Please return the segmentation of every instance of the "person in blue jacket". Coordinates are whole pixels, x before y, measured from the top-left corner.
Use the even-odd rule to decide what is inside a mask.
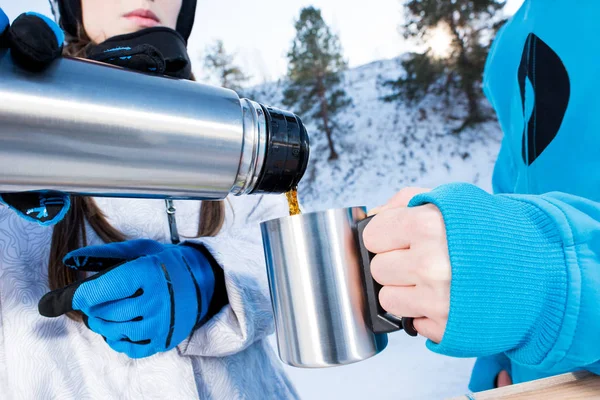
[[[522,7],[499,33],[489,55],[484,78],[484,91],[496,111],[505,136],[494,173],[494,195],[467,184],[449,184],[433,190],[405,189],[380,210],[365,232],[366,247],[377,254],[373,264],[373,277],[384,286],[380,298],[383,307],[393,314],[415,318],[415,328],[429,339],[428,348],[437,353],[457,357],[478,357],[469,388],[478,391],[494,388],[499,377],[506,383],[518,383],[577,370],[587,370],[600,375],[600,118],[599,75],[600,49],[597,24],[600,3],[590,0],[576,2],[537,0],[526,0]]]

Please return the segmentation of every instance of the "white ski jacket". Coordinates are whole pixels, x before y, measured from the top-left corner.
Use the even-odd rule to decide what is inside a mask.
[[[229,305],[175,349],[145,359],[135,360],[111,350],[100,336],[87,329],[84,325],[64,317],[50,319],[39,316],[37,308],[38,300],[48,291],[47,269],[52,229],[24,221],[8,208],[0,206],[0,400],[90,399],[294,399],[298,396],[265,338],[273,332],[272,314],[258,222],[287,215],[285,200],[279,196],[230,198],[227,202],[226,226],[217,237],[197,239],[208,247],[225,272]],[[165,204],[162,200],[134,200],[98,198],[97,202],[111,223],[131,239],[145,238],[170,243],[170,234]],[[198,228],[200,202],[175,200],[177,225],[182,239],[194,236]],[[102,244],[98,237],[88,228],[89,245]]]

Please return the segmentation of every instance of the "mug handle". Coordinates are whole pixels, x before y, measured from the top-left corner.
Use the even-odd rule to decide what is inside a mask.
[[[398,331],[403,329],[408,335],[415,337],[418,333],[413,325],[413,318],[399,318],[385,311],[381,306],[379,302],[379,292],[383,287],[373,279],[371,272],[371,262],[375,255],[367,250],[364,244],[363,235],[365,229],[373,217],[368,217],[358,223],[357,227],[358,241],[360,249],[361,260],[363,275],[363,284],[367,297],[367,322],[374,333],[389,333]]]

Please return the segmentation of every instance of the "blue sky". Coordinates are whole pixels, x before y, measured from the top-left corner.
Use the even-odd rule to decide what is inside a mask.
[[[400,0],[375,0],[367,1],[347,0],[254,0],[250,1],[234,0],[198,0],[196,25],[189,44],[191,59],[198,59],[206,45],[216,39],[223,39],[227,49],[237,53],[238,63],[252,74],[254,83],[277,78],[286,73],[286,61],[285,56],[294,35],[293,22],[302,7],[312,5],[322,8],[325,19],[340,37],[350,66],[356,66],[383,58],[391,58],[411,48],[410,44],[405,42],[398,33],[397,28],[402,19],[402,6]],[[49,14],[48,0],[0,0],[0,5],[12,19],[22,12],[31,10]],[[508,0],[507,12],[512,13],[519,7],[523,0]]]

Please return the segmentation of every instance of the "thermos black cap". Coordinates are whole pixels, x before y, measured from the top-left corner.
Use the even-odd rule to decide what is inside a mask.
[[[270,193],[284,193],[296,188],[306,171],[309,159],[309,138],[306,128],[299,117],[289,112],[270,107],[262,106],[265,113],[267,125],[267,146],[264,164],[253,194]]]

